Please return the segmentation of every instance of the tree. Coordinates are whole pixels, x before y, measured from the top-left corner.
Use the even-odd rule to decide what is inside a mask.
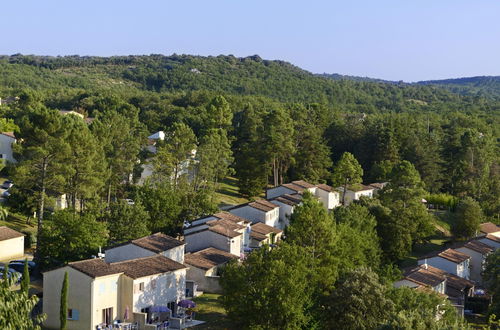
[[[0,220],[6,220],[9,214],[8,210],[6,210],[8,209],[2,206],[0,206]]]
[[[196,137],[190,127],[183,123],[175,123],[172,128],[172,129],[167,135],[165,140],[158,149],[158,155],[154,162],[154,171],[159,180],[165,182],[173,182],[174,190],[177,189],[180,182],[186,175],[191,165],[190,162],[191,153],[196,149]]]
[[[469,197],[465,197],[459,201],[455,213],[455,220],[453,225],[451,229],[453,234],[457,237],[463,239],[471,238],[477,234],[479,226],[482,221],[483,215],[480,205],[476,201]]]
[[[358,162],[354,156],[350,152],[345,152],[342,156],[338,162],[334,167],[333,174],[333,181],[335,185],[339,185],[343,186],[342,200],[342,204],[345,205],[345,198],[346,192],[348,185],[360,184],[362,182],[363,170]]]
[[[280,108],[275,108],[266,116],[264,124],[265,127],[264,142],[266,156],[266,160],[272,170],[273,181],[273,185],[277,186],[283,183],[285,174],[290,166],[294,163],[295,146],[292,139],[294,132],[292,121],[288,113],[284,110]]]
[[[24,265],[22,277],[21,286],[21,291],[27,294],[28,294],[30,285],[30,276],[28,266],[28,261],[26,258],[24,261]]]
[[[109,211],[105,214],[104,218],[108,225],[109,235],[109,242],[113,244],[117,244],[121,243],[149,235],[151,233],[148,228],[149,220],[149,214],[139,202],[137,202],[133,205],[129,205],[124,201],[115,203],[111,203]]]
[[[46,266],[51,265],[88,258],[93,254],[97,253],[99,247],[105,246],[108,238],[108,231],[105,223],[97,221],[94,215],[89,213],[77,214],[70,210],[62,210],[54,213],[46,222],[46,230],[43,231],[42,236],[44,243],[40,252],[42,258],[42,266]]]
[[[67,322],[67,305],[68,293],[69,281],[68,274],[69,273],[65,272],[64,279],[62,284],[60,300],[60,329],[62,330],[66,330]]]
[[[229,104],[223,96],[217,96],[213,98],[207,106],[206,109],[207,116],[205,124],[208,129],[216,128],[221,129],[226,129],[231,126],[233,115]]]
[[[493,296],[491,306],[490,304],[489,313],[491,315],[500,315],[500,250],[497,249],[496,251],[488,256],[486,260],[485,265],[483,272],[483,280],[488,290]]]
[[[41,109],[28,111],[19,121],[20,133],[19,139],[21,142],[16,144],[14,148],[17,158],[19,162],[15,169],[14,175],[14,179],[17,183],[23,189],[35,194],[37,202],[37,245],[35,253],[35,259],[39,259],[39,253],[43,241],[41,237],[43,233],[43,222],[46,198],[49,192],[53,194],[60,194],[64,183],[64,174],[67,170],[66,159],[69,153],[70,147],[66,141],[67,131],[63,124],[61,117],[56,111],[42,108]]]
[[[307,257],[302,252],[300,248],[286,244],[280,244],[280,246],[271,250],[265,247],[250,253],[242,264],[232,263],[227,265],[220,281],[224,294],[221,298],[222,304],[227,312],[229,317],[235,324],[244,328],[257,329],[303,329],[308,323],[311,317],[308,313],[311,303],[311,295],[312,291],[308,279],[309,274]]]
[[[251,104],[247,104],[241,114],[237,124],[236,140],[233,146],[235,161],[235,170],[238,181],[239,192],[245,196],[257,196],[265,188],[267,181],[268,168],[265,159],[265,151],[263,147],[264,142],[263,137],[264,132],[262,116]]]
[[[378,276],[374,272],[367,268],[362,267],[348,272],[341,276],[328,300],[324,317],[325,319],[326,328],[334,329],[376,329],[388,319],[394,306],[391,300],[387,298],[387,288],[379,282]]]
[[[0,329],[30,329],[37,330],[41,329],[40,325],[45,317],[43,314],[32,316],[33,309],[39,300],[36,295],[29,297],[23,290],[21,292],[10,290],[10,286],[14,285],[15,279],[13,278],[8,278],[4,277],[4,284],[0,285]]]
[[[285,231],[286,239],[287,243],[300,247],[305,255],[309,257],[309,267],[315,270],[315,279],[310,283],[321,292],[328,290],[333,284],[338,274],[338,269],[339,259],[335,253],[335,247],[337,240],[335,229],[335,222],[332,217],[318,200],[313,197],[311,193],[305,192],[303,196],[302,203],[295,208],[290,218],[290,224]]]

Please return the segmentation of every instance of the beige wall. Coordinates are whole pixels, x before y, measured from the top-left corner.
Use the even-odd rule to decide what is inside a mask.
[[[114,320],[123,318],[123,313],[120,313],[119,304],[118,306],[119,287],[118,287],[121,274],[115,274],[96,278],[92,287],[92,326],[95,330],[95,326],[103,322],[102,314],[102,310],[108,308],[113,308],[113,318]]]
[[[208,293],[222,293],[222,289],[219,282],[220,278],[217,274],[217,267],[214,267],[208,270],[201,269],[190,265],[190,268],[188,269],[186,274],[187,280],[195,282],[198,285],[197,290],[199,290]]]
[[[19,237],[6,240],[0,241],[0,260],[7,260],[17,258],[24,256],[24,236]]]
[[[92,278],[68,266],[66,266],[55,270],[47,272],[43,274],[43,312],[48,316],[43,325],[49,329],[59,329],[60,323],[59,319],[60,299],[60,295],[65,272],[68,272],[69,279],[68,302],[68,308],[74,309],[78,310],[79,320],[68,320],[67,323],[68,330],[93,329],[92,325],[91,304]]]
[[[105,251],[105,261],[109,263],[116,262],[138,258],[152,256],[156,254],[149,250],[145,249],[130,243],[128,244],[109,249]]]

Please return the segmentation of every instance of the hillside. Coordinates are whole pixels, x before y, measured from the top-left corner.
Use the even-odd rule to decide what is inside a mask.
[[[477,96],[491,98],[500,98],[500,76],[479,76],[477,77],[472,77],[452,79],[438,80],[422,81],[415,84],[421,85],[431,85],[444,88],[454,93],[464,95]]]
[[[473,100],[430,85],[417,86],[359,79],[334,79],[318,76],[286,62],[263,60],[257,55],[244,58],[229,56],[206,57],[186,55],[165,56],[161,55],[102,57],[83,57],[77,56],[55,57],[14,55],[0,57],[0,96],[8,95],[26,87],[38,90],[49,90],[56,95],[58,90],[84,90],[88,93],[105,91],[130,97],[135,94],[153,93],[166,93],[204,90],[224,94],[246,96],[262,96],[282,102],[324,103],[340,110],[371,113],[379,111],[450,110],[472,111],[481,110],[489,111],[497,106],[490,104],[476,104]]]

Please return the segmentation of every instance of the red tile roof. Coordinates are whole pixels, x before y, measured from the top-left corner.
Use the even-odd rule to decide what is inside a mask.
[[[461,252],[451,249],[447,249],[443,251],[437,251],[422,257],[418,260],[427,259],[425,258],[439,257],[443,258],[458,264],[463,262],[471,257]]]
[[[130,243],[156,253],[160,253],[179,246],[184,245],[184,243],[170,236],[166,235],[162,233],[155,233],[155,234],[137,239],[131,241]]]
[[[481,242],[476,240],[472,240],[461,245],[461,247],[464,247],[482,254],[484,255],[489,253],[493,251],[493,248],[490,246]]]
[[[307,182],[303,180],[298,180],[296,181],[292,181],[292,185],[293,184],[297,185],[306,189],[309,188],[315,188],[316,186]]]
[[[490,222],[488,222],[480,224],[480,231],[484,233],[489,234],[497,232],[500,232],[500,226]]]
[[[330,186],[325,184],[319,184],[315,186],[320,189],[325,191],[330,192],[333,190],[333,187]]]
[[[282,230],[281,230],[265,224],[261,222],[257,222],[251,226],[251,232],[256,232],[261,234],[266,235],[273,233],[278,234],[282,233]]]
[[[238,259],[238,257],[230,253],[211,247],[194,253],[190,253],[185,255],[185,263],[192,266],[202,269],[207,270],[212,268],[226,263],[232,260]]]
[[[20,237],[25,236],[25,235],[17,231],[5,226],[0,226],[0,241],[2,241],[6,240]]]
[[[0,134],[10,137],[15,139],[16,138],[14,134],[14,132],[1,132]]]

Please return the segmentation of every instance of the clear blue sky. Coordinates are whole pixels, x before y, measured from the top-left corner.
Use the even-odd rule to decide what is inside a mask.
[[[119,55],[161,53],[212,55],[227,54],[242,56],[257,54],[264,58],[285,60],[315,73],[328,72],[409,81],[480,75],[500,75],[500,0],[363,0],[284,1],[280,0],[177,0],[119,0],[18,0],[14,1],[2,1],[0,23],[0,54],[77,55]]]

